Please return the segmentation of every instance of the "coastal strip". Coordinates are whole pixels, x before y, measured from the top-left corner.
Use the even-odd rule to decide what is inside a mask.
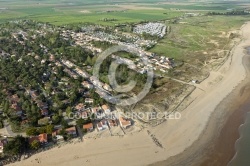
[[[205,91],[197,89],[191,94],[191,98],[196,98],[182,113],[182,118],[179,120],[171,120],[165,122],[154,128],[148,128],[154,136],[162,145],[165,149],[156,146],[152,139],[148,134],[146,130],[119,138],[115,137],[92,139],[85,139],[84,142],[73,145],[69,145],[32,156],[28,159],[10,165],[26,166],[33,165],[87,165],[113,165],[118,162],[120,166],[127,165],[135,166],[146,165],[150,163],[156,163],[155,165],[163,164],[165,166],[169,163],[175,165],[179,155],[184,155],[183,156],[182,160],[187,166],[200,156],[201,154],[205,156],[204,149],[211,138],[211,133],[212,135],[216,128],[216,134],[219,134],[229,114],[228,112],[229,104],[233,102],[225,99],[232,93],[240,94],[234,91],[246,77],[247,73],[242,63],[242,59],[245,54],[244,52],[245,48],[250,42],[250,23],[246,23],[241,29],[243,38],[241,43],[234,48],[232,59],[228,58],[224,65],[217,71],[212,73],[207,79],[200,84]],[[209,84],[217,77],[223,77],[220,81],[212,86]],[[205,141],[200,141],[202,137],[206,137]],[[188,154],[190,148],[193,153]],[[222,100],[225,104],[220,104]],[[195,143],[200,143],[196,147]],[[197,147],[201,149],[197,152]],[[38,159],[41,163],[36,163]],[[220,123],[212,123],[217,121]],[[164,161],[160,163],[157,163],[159,161]],[[218,115],[213,116],[213,115],[218,113]],[[177,157],[170,157],[177,155]]]

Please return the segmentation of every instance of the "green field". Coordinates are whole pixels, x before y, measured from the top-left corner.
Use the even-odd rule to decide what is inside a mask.
[[[239,28],[245,21],[250,19],[246,16],[203,16],[186,18],[178,22],[186,22],[183,24],[177,24],[167,21],[182,17],[187,12],[197,12],[205,14],[209,11],[224,12],[228,11],[228,9],[247,8],[248,6],[242,2],[231,1],[197,2],[190,2],[182,0],[174,1],[178,3],[164,3],[159,0],[127,0],[126,2],[119,0],[75,0],[71,1],[61,0],[31,0],[27,1],[13,0],[0,0],[0,22],[4,22],[19,19],[29,19],[43,22],[47,22],[55,25],[59,25],[81,23],[90,23],[113,26],[113,25],[127,23],[135,23],[143,21],[151,21],[166,20],[166,24],[171,26],[171,33],[163,39],[152,49],[150,51],[166,56],[180,59],[184,59],[192,55],[196,58],[201,51],[210,51],[215,46],[210,41],[220,41],[217,49],[223,49],[228,42],[222,38],[218,37],[223,30],[226,33],[233,29]],[[106,19],[114,21],[103,21]]]
[[[78,7],[74,8],[69,8],[71,9],[65,8],[41,7],[34,6],[28,9],[24,7],[25,8],[12,8],[2,11],[0,17],[0,22],[7,21],[15,19],[30,19],[44,22],[48,22],[57,25],[67,24],[71,23],[86,22],[101,24],[108,25],[112,25],[120,23],[132,22],[147,21],[154,21],[168,19],[176,17],[181,15],[181,12],[171,12],[168,10],[135,10],[117,11],[119,10],[110,12],[106,12],[102,9],[99,9],[96,5],[96,8],[91,8],[87,10]],[[106,22],[99,21],[104,18],[113,18],[118,21]],[[163,13],[170,13],[166,14]]]
[[[171,25],[172,29],[170,34],[163,39],[152,49],[150,51],[166,56],[175,58],[180,59],[184,59],[192,57],[192,56],[196,58],[203,57],[200,51],[212,52],[217,49],[228,49],[227,44],[228,46],[229,39],[225,34],[223,38],[222,33],[228,34],[229,31],[235,30],[240,28],[245,22],[250,20],[249,16],[201,16],[197,17],[193,17],[184,19],[185,24],[166,24]],[[210,41],[219,41],[217,46]]]
[[[12,0],[6,1],[0,0],[0,22],[5,22],[10,20],[23,19],[29,19],[43,22],[47,22],[56,25],[83,23],[91,23],[112,26],[125,23],[135,23],[143,21],[153,21],[164,20],[166,21],[166,25],[171,27],[171,33],[161,40],[158,43],[155,47],[149,50],[160,55],[171,57],[183,60],[187,57],[190,61],[190,57],[199,58],[204,58],[204,56],[199,56],[203,51],[212,52],[214,48],[218,49],[222,49],[226,47],[228,43],[225,37],[221,37],[222,32],[228,33],[231,30],[239,28],[244,22],[249,20],[248,16],[204,16],[185,18],[178,22],[185,22],[176,24],[170,21],[183,16],[187,12],[198,12],[205,15],[208,11],[225,12],[229,9],[246,8],[249,6],[241,2],[232,2],[216,1],[208,3],[209,2],[196,2],[178,1],[181,3],[163,3],[159,0],[135,0],[136,3],[129,3],[133,0],[129,0],[125,2],[120,0],[113,1],[109,0],[75,0],[71,1],[59,0],[44,0],[40,1],[34,0],[26,1]],[[216,47],[211,41],[220,41]],[[115,21],[103,21],[106,19]]]
[[[233,2],[229,3],[186,3],[188,2],[177,4],[159,4],[160,0],[139,0],[135,1],[129,0],[125,2],[123,1],[99,0],[86,0],[82,1],[78,0],[71,1],[57,0],[45,0],[41,1],[33,0],[28,1],[12,0],[6,1],[0,0],[0,22],[3,22],[18,19],[30,19],[44,22],[48,22],[57,25],[84,22],[95,23],[105,25],[114,25],[120,23],[163,20],[170,19],[175,17],[180,16],[184,13],[184,10],[215,10],[219,11],[234,8],[235,4]],[[110,22],[99,21],[105,18],[117,20]],[[128,3],[130,2],[138,2],[136,3]]]

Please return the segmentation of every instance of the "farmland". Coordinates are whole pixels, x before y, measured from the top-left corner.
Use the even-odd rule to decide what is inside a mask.
[[[56,25],[60,25],[64,24],[84,22],[93,23],[97,23],[105,25],[115,25],[113,24],[132,22],[160,20],[172,18],[182,15],[176,12],[172,12],[166,16],[163,11],[146,10],[142,10],[134,11],[135,10],[127,11],[116,11],[108,13],[109,12],[104,12],[86,11],[79,9],[77,11],[73,11],[62,9],[54,9],[45,7],[43,8],[35,8],[27,10],[25,9],[17,9],[13,11],[6,11],[1,13],[0,20],[1,22],[18,18],[21,19],[31,19],[44,22],[48,22]],[[113,18],[117,20],[113,22],[101,22],[99,21],[104,18]],[[15,16],[18,15],[18,17]]]
[[[47,22],[51,23],[55,25],[61,25],[66,24],[83,22],[96,23],[104,25],[113,25],[121,23],[164,20],[174,18],[182,15],[185,10],[217,10],[219,11],[228,9],[233,8],[234,4],[213,3],[209,4],[203,3],[195,4],[197,3],[187,3],[183,4],[173,3],[162,3],[160,2],[152,4],[147,4],[148,2],[152,2],[152,0],[139,0],[138,3],[129,4],[129,0],[125,3],[117,1],[113,2],[109,1],[105,1],[105,4],[102,5],[103,1],[95,0],[94,1],[86,0],[84,2],[80,1],[74,1],[70,2],[64,1],[56,1],[54,0],[50,1],[46,0],[42,1],[25,1],[20,2],[16,0],[10,1],[0,1],[1,5],[0,12],[0,22],[3,22],[16,19],[30,19],[38,21]],[[117,21],[112,21],[108,22],[100,21],[104,18],[113,19]]]

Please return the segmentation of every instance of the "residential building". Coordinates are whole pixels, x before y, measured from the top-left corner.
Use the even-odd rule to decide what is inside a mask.
[[[85,105],[82,103],[80,103],[76,105],[75,108],[77,111],[83,111],[85,109]]]
[[[88,119],[89,115],[88,117],[88,112],[86,111],[84,111],[79,114],[81,114],[81,118],[84,119]]]
[[[119,120],[120,126],[126,129],[127,128],[132,125],[130,120],[127,119],[123,117],[120,117]]]
[[[15,94],[11,96],[10,99],[11,103],[15,103],[19,102],[20,99],[19,98],[17,94]]]
[[[89,132],[94,130],[93,124],[92,123],[88,123],[88,124],[83,125],[83,129]]]
[[[93,87],[93,85],[87,81],[83,81],[82,83],[83,87],[84,87],[88,89],[92,89]]]
[[[52,132],[52,137],[56,137],[58,134],[59,136],[59,134],[61,130],[62,129],[57,129]]]
[[[109,119],[108,120],[109,127],[114,127],[118,126],[118,125],[116,121],[117,120]]]
[[[73,137],[77,136],[76,128],[75,127],[71,127],[66,129],[65,128],[65,132],[69,135],[73,136]]]
[[[98,131],[102,131],[103,130],[108,129],[107,121],[104,119],[102,120],[101,121],[97,123],[97,127]]]
[[[13,109],[13,114],[18,115],[16,116],[21,116],[22,115],[22,111],[19,105],[17,104],[19,103],[13,103],[11,106],[12,111]]]
[[[48,142],[47,135],[48,134],[44,133],[37,136],[34,136],[29,138],[29,141],[30,145],[34,140],[36,140],[41,143],[47,143]]]
[[[91,113],[93,114],[97,114],[100,109],[99,107],[94,107],[92,108],[91,109]]]
[[[85,104],[86,103],[90,104],[94,102],[94,99],[88,98],[86,98],[85,100]]]
[[[7,143],[8,142],[6,138],[2,139],[0,141],[0,153],[4,153],[3,152],[4,147]]]
[[[102,105],[101,107],[105,113],[105,114],[109,114],[111,111],[110,107],[107,105]]]
[[[103,86],[103,90],[104,89],[108,91],[112,91],[112,89],[109,85],[105,83]]]
[[[48,116],[49,113],[47,109],[41,109],[41,115],[46,116]]]

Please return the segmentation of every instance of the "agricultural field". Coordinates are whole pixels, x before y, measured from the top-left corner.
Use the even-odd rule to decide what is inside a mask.
[[[30,19],[38,21],[47,22],[58,25],[83,22],[96,23],[104,25],[113,25],[121,23],[135,22],[146,21],[153,21],[171,19],[180,16],[187,10],[198,10],[204,12],[208,10],[215,10],[217,11],[230,9],[234,8],[234,3],[187,3],[189,2],[181,3],[164,3],[157,0],[137,0],[138,3],[128,3],[131,1],[126,1],[126,4],[122,1],[114,1],[86,0],[82,1],[78,0],[72,1],[57,1],[53,0],[35,1],[36,0],[26,1],[11,0],[9,1],[0,1],[1,5],[0,10],[0,22],[18,19]],[[101,21],[106,18],[116,20],[114,21]]]
[[[114,7],[110,6],[106,8],[99,7],[97,6],[86,9],[79,7],[67,8],[69,7],[56,7],[56,8],[48,6],[39,6],[35,5],[27,9],[26,7],[22,8],[18,7],[18,8],[13,7],[8,9],[0,10],[1,14],[0,17],[0,21],[2,22],[15,19],[30,19],[38,21],[47,22],[58,25],[83,22],[103,24],[104,25],[113,25],[121,23],[133,22],[148,21],[154,21],[173,18],[181,15],[181,12],[174,12],[167,10],[155,10],[151,9],[147,10],[146,9],[136,10],[128,10],[125,8]],[[117,21],[105,22],[100,20],[105,19],[103,18],[114,19]]]

